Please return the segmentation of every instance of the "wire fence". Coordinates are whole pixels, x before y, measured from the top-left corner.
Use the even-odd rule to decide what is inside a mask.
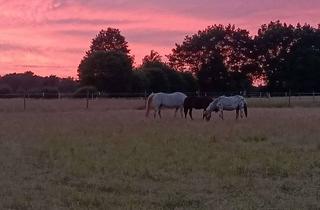
[[[75,93],[50,92],[24,92],[18,93],[0,94],[0,98],[24,98],[45,99],[50,99],[73,98],[141,98],[141,97],[145,98],[152,93],[150,92],[123,92],[113,93],[97,92],[93,92],[87,91],[89,92],[73,94]],[[282,97],[299,96],[320,96],[320,92],[250,92],[244,91],[210,92],[203,92],[198,91],[194,92],[183,92],[189,96],[206,96],[217,97],[223,95],[229,96],[236,95],[241,95],[248,98],[252,97],[259,98]]]
[[[241,92],[186,92],[186,95],[191,96],[198,96],[202,95],[210,96],[214,98],[223,95],[242,95],[247,98],[250,104],[257,107],[280,107],[301,106],[305,106],[309,107],[314,106],[320,106],[320,92],[252,92],[248,92],[245,91]],[[0,98],[2,101],[10,99],[16,99],[16,101],[20,101],[21,98],[21,107],[26,111],[29,102],[37,100],[38,101],[45,100],[54,101],[66,99],[80,99],[75,101],[77,103],[81,103],[84,109],[89,109],[91,103],[100,99],[105,99],[116,98],[127,99],[125,98],[136,99],[144,102],[150,93],[146,91],[145,92],[125,93],[114,93],[92,92],[88,92],[79,94],[54,92],[55,93],[45,92],[29,92],[9,94],[0,94]],[[83,102],[78,102],[79,100]]]

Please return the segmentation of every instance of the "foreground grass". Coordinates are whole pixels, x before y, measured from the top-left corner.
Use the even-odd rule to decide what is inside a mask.
[[[234,113],[226,113],[226,120],[222,121],[216,118],[208,123],[201,121],[198,113],[197,120],[193,121],[172,117],[172,111],[166,111],[162,120],[145,119],[143,111],[122,108],[110,110],[99,104],[100,109],[78,110],[45,110],[6,113],[1,111],[0,148],[0,209],[320,209],[320,147],[319,136],[320,111],[316,108],[249,109],[249,119],[234,121]]]

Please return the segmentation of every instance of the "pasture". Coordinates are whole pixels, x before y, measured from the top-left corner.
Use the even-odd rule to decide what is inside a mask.
[[[259,99],[249,99],[248,118],[235,121],[235,113],[225,112],[225,121],[220,120],[215,113],[210,122],[206,122],[201,119],[201,111],[194,111],[194,121],[173,117],[173,110],[164,110],[162,119],[144,118],[144,100],[130,99],[100,99],[90,102],[89,110],[85,110],[85,101],[78,99],[46,100],[27,100],[27,109],[23,112],[22,99],[0,99],[0,209],[25,210],[46,209],[50,210],[119,209],[269,209],[320,209],[320,115],[319,100],[315,103],[300,101],[298,105],[289,108],[279,100]]]

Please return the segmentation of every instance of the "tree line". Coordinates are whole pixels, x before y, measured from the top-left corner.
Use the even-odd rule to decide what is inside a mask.
[[[0,78],[0,97],[10,97],[10,95],[14,96],[16,94],[22,95],[26,93],[31,94],[44,94],[48,95],[52,97],[57,97],[59,92],[62,93],[74,93],[79,87],[79,82],[70,77],[68,78],[60,78],[53,75],[44,77],[36,75],[32,71],[27,71],[23,73],[15,73],[7,74],[1,77]]]
[[[133,68],[134,58],[130,53],[127,42],[118,29],[110,28],[100,31],[92,41],[90,48],[80,63],[78,69],[79,83],[83,85],[95,86],[98,90],[108,92],[137,92],[146,90],[150,92],[164,91],[168,92],[177,91],[236,91],[253,89],[253,83],[262,82],[260,89],[271,91],[309,91],[320,90],[320,25],[317,29],[308,24],[302,25],[292,25],[277,21],[261,25],[256,36],[250,36],[249,31],[245,29],[237,28],[233,25],[212,25],[190,36],[186,36],[181,44],[175,44],[165,63],[160,54],[152,50],[149,55],[144,56],[141,66]]]
[[[320,24],[317,28],[307,24],[302,25],[298,24],[293,25],[275,21],[261,26],[255,36],[251,36],[248,30],[237,28],[233,25],[212,25],[191,35],[186,36],[182,42],[175,45],[170,54],[164,57],[154,50],[144,57],[141,65],[134,67],[134,56],[130,54],[127,41],[118,28],[109,28],[102,30],[92,39],[90,47],[77,68],[78,80],[71,78],[60,78],[56,76],[40,77],[31,72],[8,74],[0,77],[0,94],[31,92],[57,92],[72,93],[76,92],[84,94],[88,91],[97,91],[109,93],[157,92],[161,91],[166,92],[180,91],[185,92],[222,92],[260,90],[272,92],[279,91],[311,92],[320,90]],[[260,87],[252,86],[260,82]]]

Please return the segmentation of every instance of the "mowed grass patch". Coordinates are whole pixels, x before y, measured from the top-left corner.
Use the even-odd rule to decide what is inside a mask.
[[[195,121],[173,118],[173,110],[164,110],[163,119],[144,118],[144,111],[125,109],[112,110],[101,108],[97,109],[51,112],[50,110],[2,113],[1,131],[0,152],[1,166],[0,179],[1,209],[187,209],[286,209],[319,208],[320,165],[318,124],[320,120],[319,110],[315,108],[268,109],[260,108],[249,109],[249,118],[235,121],[235,113],[226,113],[224,122],[214,115],[213,121],[205,122],[201,120],[201,112],[195,112]]]

